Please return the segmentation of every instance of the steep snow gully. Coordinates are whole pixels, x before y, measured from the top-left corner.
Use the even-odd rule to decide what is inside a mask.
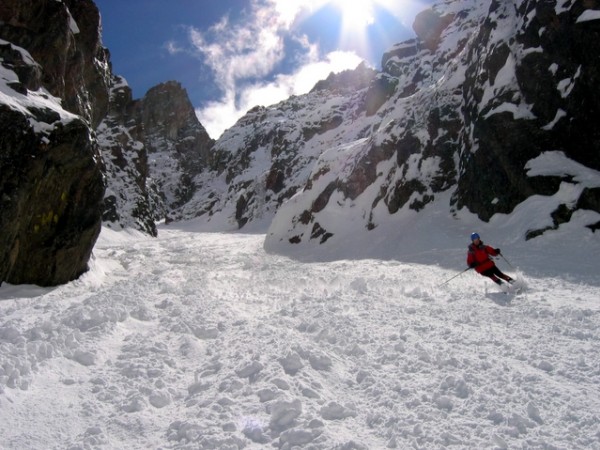
[[[0,447],[8,449],[159,449],[252,449],[515,448],[578,449],[600,448],[599,282],[595,277],[558,276],[544,271],[545,254],[538,255],[540,264],[518,272],[497,263],[518,278],[525,291],[515,296],[502,293],[489,281],[469,271],[444,286],[439,285],[462,269],[465,248],[451,251],[457,268],[375,259],[307,263],[264,253],[264,234],[206,233],[163,227],[157,239],[104,229],[95,251],[92,270],[76,282],[53,289],[5,285],[0,288]]]

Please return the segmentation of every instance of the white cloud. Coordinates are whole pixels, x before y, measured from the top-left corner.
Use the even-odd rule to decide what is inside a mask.
[[[326,4],[330,0],[268,0],[268,2],[278,15],[282,23],[291,28],[298,18],[301,18],[306,15],[309,15]]]
[[[336,51],[328,54],[324,59],[303,65],[292,75],[293,87],[293,95],[299,95],[305,93],[311,90],[318,81],[326,78],[332,72],[337,73],[344,70],[353,69],[361,63],[362,59],[352,52]]]
[[[189,36],[193,45],[213,72],[217,83],[222,91],[222,98],[196,109],[197,116],[212,138],[217,138],[251,108],[258,105],[269,106],[294,95],[306,94],[318,81],[327,77],[331,73],[354,68],[363,60],[352,52],[335,52],[321,56],[317,45],[309,42],[306,36],[297,34],[293,25],[304,15],[309,14],[324,4],[326,0],[252,0],[250,14],[243,22],[233,23],[226,17],[205,32],[190,28]],[[291,41],[301,44],[295,46],[299,54],[289,55],[285,43]],[[292,59],[295,63],[294,67],[288,66]],[[282,69],[283,61],[288,65]],[[270,81],[262,81],[265,77]]]
[[[234,89],[237,81],[252,78],[267,76],[273,69],[285,56],[284,45],[284,40],[287,30],[274,9],[265,6],[261,7],[254,1],[251,14],[246,21],[235,24],[230,23],[228,17],[224,18],[218,23],[205,32],[190,28],[190,38],[195,48],[203,55],[205,63],[214,71],[217,81],[224,90]]]
[[[177,45],[175,41],[168,41],[164,46],[164,47],[167,51],[169,54],[173,55],[184,52],[184,49],[183,49]]]
[[[210,136],[215,139],[219,137],[226,129],[230,127],[243,115],[235,104],[234,98],[227,96],[218,101],[210,102],[204,107],[196,109],[196,115]]]
[[[239,87],[234,91],[227,91],[221,100],[215,102],[211,102],[205,107],[196,109],[196,114],[211,137],[218,138],[226,129],[230,127],[250,109],[256,105],[268,106],[279,102],[288,98],[292,95],[300,95],[309,92],[319,80],[325,79],[332,72],[336,73],[349,69],[354,69],[363,60],[353,53],[336,51],[329,54],[322,60],[306,63],[299,67],[293,74],[278,74],[273,81],[264,83],[260,82]]]

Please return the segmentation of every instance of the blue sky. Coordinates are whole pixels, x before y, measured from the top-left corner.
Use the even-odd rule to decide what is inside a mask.
[[[95,0],[102,16],[103,42],[110,49],[113,72],[126,78],[136,99],[142,97],[148,89],[164,81],[177,80],[186,88],[199,119],[214,139],[253,106],[273,104],[291,96],[307,93],[316,82],[331,73],[355,67],[363,60],[373,67],[379,68],[382,54],[393,45],[414,36],[411,27],[415,14],[429,6],[430,0],[106,0]]]

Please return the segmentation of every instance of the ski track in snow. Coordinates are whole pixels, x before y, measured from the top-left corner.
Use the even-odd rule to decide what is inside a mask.
[[[374,260],[302,263],[263,252],[264,235],[194,233],[165,228],[157,239],[138,237],[120,240],[102,236],[95,250],[94,268],[78,281],[53,289],[4,285],[0,290],[0,447],[9,449],[88,448],[146,449],[151,448],[227,449],[295,448],[328,449],[436,448],[600,448],[599,286],[558,278],[538,278],[519,273],[523,293],[506,296],[488,281],[469,271],[444,286],[439,284],[457,273],[436,266]]]

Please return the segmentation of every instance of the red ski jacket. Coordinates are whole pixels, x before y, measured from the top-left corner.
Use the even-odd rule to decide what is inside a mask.
[[[479,274],[494,267],[495,263],[488,256],[497,256],[498,254],[495,249],[482,243],[478,244],[480,245],[470,244],[468,248],[467,263],[468,266],[475,264],[475,269]]]

